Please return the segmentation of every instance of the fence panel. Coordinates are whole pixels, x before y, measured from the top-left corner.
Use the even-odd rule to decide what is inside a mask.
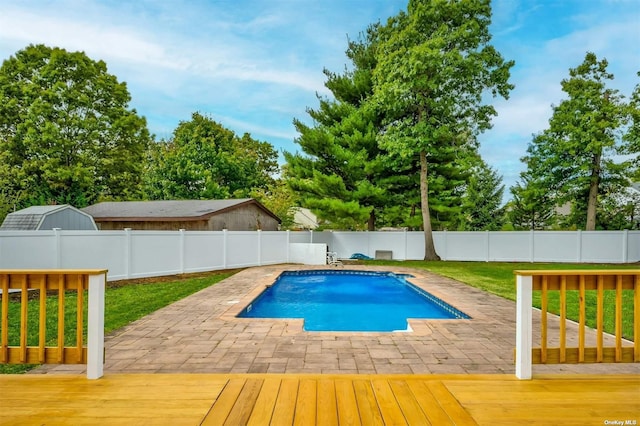
[[[355,253],[363,254],[370,257],[374,257],[374,253],[369,243],[369,232],[332,232],[328,233],[333,237],[327,243],[329,251],[337,253],[339,258],[348,258]],[[323,242],[315,232],[314,234],[314,243],[319,242]]]
[[[395,260],[418,260],[424,258],[424,235],[422,231],[404,232],[345,232],[217,231],[55,231],[0,231],[0,268],[44,269],[49,268],[109,268],[109,280],[271,264],[290,262],[290,244],[324,244],[340,258],[348,258],[357,252],[374,258],[376,250],[391,250]],[[640,261],[640,231],[585,231],[463,232],[442,231],[432,233],[436,250],[443,260],[475,261],[632,263]]]
[[[108,231],[87,233],[86,231],[60,231],[60,263],[58,267],[66,269],[74,269],[101,268],[108,269],[110,279],[122,279],[127,278],[127,243],[126,234],[120,231]]]
[[[199,272],[220,269],[224,269],[224,232],[191,231],[189,232],[184,232],[183,255],[184,261],[184,272]]]
[[[529,232],[526,233],[513,231],[515,232],[490,232],[490,246],[489,261],[502,261],[506,262],[515,261],[530,261],[532,257],[531,250],[533,233]]]
[[[578,262],[578,257],[579,242],[577,239],[578,233],[574,232],[560,231],[548,231],[544,232],[535,232],[533,246],[533,260],[537,262]]]
[[[0,232],[0,268],[25,269],[29,268],[33,269],[56,268],[57,266],[58,252],[55,231],[17,231],[15,232]]]
[[[580,232],[579,234],[581,237],[581,258],[577,261],[584,262],[620,262],[624,254],[622,249],[625,249],[627,235],[623,232],[600,231]]]
[[[445,238],[446,250],[446,260],[454,260],[487,261],[488,245],[487,239],[489,233],[483,232],[447,232],[440,236]]]
[[[180,233],[168,231],[148,231],[146,232],[131,232],[131,238],[130,259],[131,263],[130,270],[130,276],[134,278],[161,275],[169,275],[181,273]]]
[[[227,231],[226,252],[226,268],[238,268],[242,267],[255,266],[260,264],[260,232],[250,231]]]
[[[261,234],[261,246],[260,254],[261,256],[260,261],[261,265],[284,263],[288,262],[288,232],[270,231],[263,231]]]

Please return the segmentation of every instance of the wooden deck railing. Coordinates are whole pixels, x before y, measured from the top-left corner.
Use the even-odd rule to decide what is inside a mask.
[[[0,312],[0,363],[21,364],[44,364],[48,363],[69,364],[87,364],[87,377],[92,380],[103,376],[104,348],[104,295],[107,270],[0,270],[1,307]],[[65,346],[65,315],[67,311],[66,295],[68,291],[76,291],[76,315],[75,344],[69,347]],[[47,336],[47,297],[52,294],[57,295],[57,329],[55,346],[48,346],[48,339],[53,340],[53,336]],[[29,294],[36,294],[31,290],[39,290],[38,305],[37,324],[29,324]],[[9,315],[9,300],[12,294],[20,300],[19,315]],[[9,322],[19,322],[19,342],[9,342],[9,328],[18,326]],[[37,327],[38,345],[28,345],[28,334]],[[87,345],[84,344],[84,314],[87,303]],[[85,290],[88,290],[88,301],[85,300]]]
[[[640,362],[640,270],[515,270],[517,289],[516,373],[517,378],[531,379],[531,364]],[[578,314],[577,347],[567,347],[567,291],[578,291]],[[615,290],[614,322],[615,326],[615,345],[607,347],[604,343],[605,290]],[[549,324],[548,317],[549,293],[559,291],[559,347],[549,347]],[[633,325],[633,346],[623,346],[623,290],[633,290],[633,318],[627,318]],[[587,299],[586,292],[590,290],[596,292],[595,347],[587,347],[585,336],[587,317]],[[532,348],[532,291],[540,291],[541,308],[540,313],[540,347]]]

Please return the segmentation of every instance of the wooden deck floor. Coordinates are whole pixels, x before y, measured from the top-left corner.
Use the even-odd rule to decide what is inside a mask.
[[[223,425],[383,425],[474,425],[552,424],[603,425],[608,420],[640,424],[640,376],[541,376],[529,381],[519,381],[510,375],[303,375],[244,374],[240,375],[192,374],[111,374],[93,382],[79,375],[0,375],[0,424],[41,424],[54,425],[58,424]]]

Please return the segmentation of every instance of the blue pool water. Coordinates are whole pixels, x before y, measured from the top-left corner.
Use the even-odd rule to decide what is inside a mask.
[[[323,270],[324,271],[299,271],[282,273],[273,285],[268,288],[237,316],[245,318],[303,318],[305,331],[354,331],[377,332],[404,331],[408,329],[407,318],[424,319],[460,319],[469,317],[441,300],[406,281],[405,276],[389,273]]]

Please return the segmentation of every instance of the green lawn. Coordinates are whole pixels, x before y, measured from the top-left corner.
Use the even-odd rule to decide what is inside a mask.
[[[166,282],[166,279],[151,280],[131,284],[114,282],[108,284],[105,293],[105,333],[109,333],[161,308],[218,282],[232,275],[238,271],[221,271],[193,278],[184,278]],[[68,292],[65,297],[65,345],[75,345],[76,311],[76,292]],[[58,302],[57,296],[47,297],[47,344],[51,346],[57,345]],[[37,325],[39,321],[39,313],[37,296],[38,292],[32,292],[28,306],[28,345],[38,346]],[[9,344],[16,347],[19,343],[20,315],[20,302],[16,299],[9,302]],[[33,368],[33,365],[0,365],[0,374],[21,373]],[[85,340],[86,338],[86,303],[85,305]],[[87,299],[85,291],[85,304]]]
[[[551,263],[514,263],[492,262],[461,262],[449,261],[443,262],[407,261],[366,261],[366,263],[381,265],[399,265],[423,269],[446,276],[491,293],[515,301],[516,297],[515,270],[534,270],[547,269],[551,270],[568,269],[640,269],[640,264],[573,264]],[[633,292],[626,289],[623,293],[623,336],[628,339],[633,339]],[[615,291],[605,291],[605,332],[614,333],[615,329],[614,323]],[[586,307],[587,324],[591,327],[595,327],[596,311],[596,291],[586,291],[587,309]],[[578,291],[568,291],[567,298],[567,318],[578,321]],[[549,311],[559,314],[559,292],[551,292],[549,296]],[[533,305],[540,308],[540,292],[533,292]]]

